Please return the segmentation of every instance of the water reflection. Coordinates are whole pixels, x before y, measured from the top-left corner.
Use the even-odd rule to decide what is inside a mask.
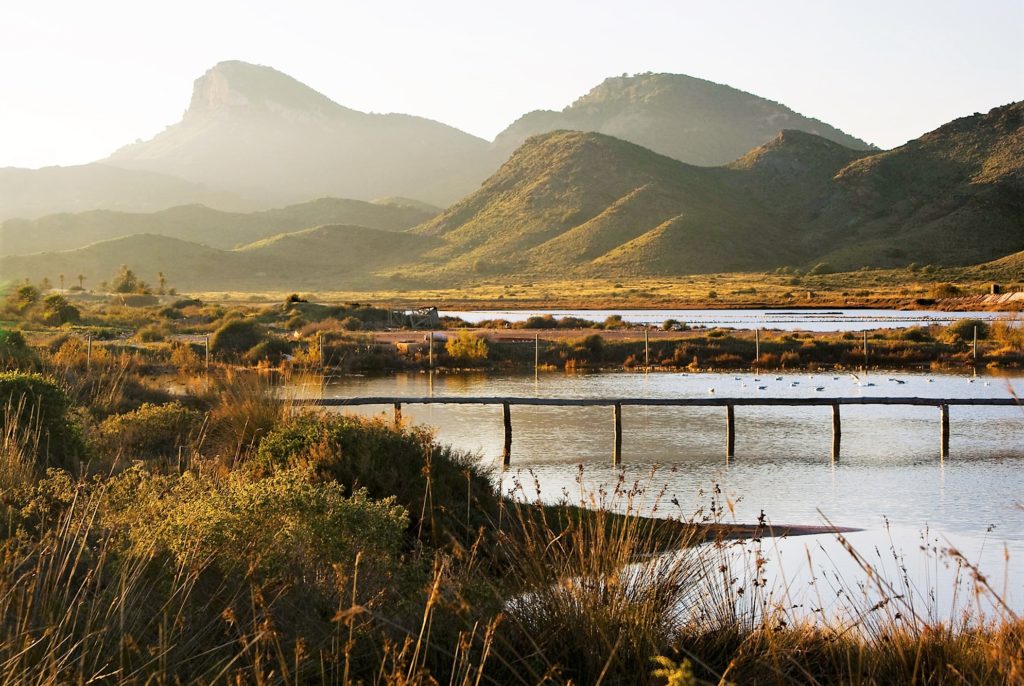
[[[949,538],[988,568],[1002,572],[1004,543],[1014,563],[1010,586],[1024,587],[1024,449],[1024,415],[1019,408],[959,407],[951,408],[951,452],[944,461],[941,456],[939,411],[933,407],[883,406],[843,406],[842,452],[838,460],[831,460],[831,408],[736,407],[736,457],[725,459],[725,408],[623,407],[623,468],[612,466],[613,418],[609,407],[512,407],[512,468],[500,476],[503,490],[515,479],[542,484],[542,496],[553,501],[564,492],[578,493],[577,465],[583,465],[585,487],[593,490],[621,479],[652,484],[652,492],[663,486],[678,503],[671,514],[688,515],[710,505],[709,494],[717,484],[731,518],[753,523],[763,509],[773,523],[820,524],[823,513],[834,524],[864,528],[852,539],[869,547],[886,545],[885,523],[890,521],[897,541],[912,548],[926,526],[938,537]],[[385,377],[354,377],[335,380],[323,389],[326,396],[407,396],[706,397],[712,387],[717,397],[897,396],[936,397],[1006,397],[1024,392],[1024,376],[978,377],[938,374],[881,374],[858,378],[840,374],[698,374],[654,373],[578,374],[542,373],[536,376],[403,374]],[[439,440],[478,454],[484,462],[496,466],[503,439],[501,406],[445,405],[405,405],[402,412],[407,420],[437,427]],[[780,556],[806,568],[806,545],[831,546],[817,537],[780,543]],[[392,411],[390,407],[351,408],[366,414]]]

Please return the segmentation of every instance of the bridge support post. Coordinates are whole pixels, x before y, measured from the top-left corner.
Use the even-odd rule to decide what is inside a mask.
[[[511,456],[512,434],[512,429],[510,409],[510,404],[506,402],[502,404],[503,410],[504,442],[502,456],[502,462],[504,468],[510,465]]]
[[[613,464],[617,466],[621,464],[622,460],[622,411],[620,403],[614,403],[613,408],[614,434],[613,445]]]
[[[841,424],[840,405],[837,403],[832,403],[832,460],[838,459],[840,455],[841,439]]]
[[[949,406],[945,404],[940,405],[941,421],[941,449],[940,456],[944,458],[949,455],[950,425],[949,414]]]
[[[735,448],[735,412],[734,405],[728,404],[726,407],[727,433],[726,444],[726,457],[730,458],[734,456]]]

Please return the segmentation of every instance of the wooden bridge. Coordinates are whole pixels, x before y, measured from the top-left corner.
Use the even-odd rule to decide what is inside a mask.
[[[726,457],[733,457],[735,445],[735,408],[755,406],[816,407],[832,407],[832,459],[839,458],[841,439],[841,407],[845,405],[924,406],[937,407],[940,411],[940,453],[942,457],[948,456],[950,428],[949,407],[956,406],[1024,407],[1024,403],[1014,398],[931,398],[909,397],[774,398],[565,398],[497,397],[469,397],[443,396],[439,397],[365,397],[297,399],[294,404],[331,407],[379,405],[393,407],[396,425],[401,423],[403,405],[422,404],[493,405],[502,407],[504,428],[503,465],[508,466],[511,460],[512,439],[511,406],[611,407],[613,411],[614,440],[612,458],[615,465],[622,463],[622,407],[627,406],[685,407],[724,407],[726,411]]]

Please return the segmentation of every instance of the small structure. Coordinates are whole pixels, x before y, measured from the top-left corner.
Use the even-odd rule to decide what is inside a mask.
[[[1000,284],[996,283],[992,283],[990,286],[990,294],[994,295],[998,295],[1002,294],[1002,288]]]
[[[440,318],[436,307],[428,307],[407,311],[404,313],[409,319],[409,324],[411,328],[429,328],[431,329],[440,327]]]

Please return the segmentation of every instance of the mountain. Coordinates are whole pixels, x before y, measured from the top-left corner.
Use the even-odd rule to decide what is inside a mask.
[[[102,210],[73,214],[57,214],[34,220],[11,219],[0,224],[0,255],[19,255],[40,252],[65,251],[105,240],[136,234],[151,234],[177,238],[219,248],[230,248],[285,232],[331,224],[348,224],[389,231],[400,231],[428,220],[441,210],[409,200],[400,205],[397,200],[372,203],[350,199],[322,198],[314,201],[261,212],[245,213],[229,213],[198,205],[179,206],[153,213],[130,213]]]
[[[249,204],[233,194],[197,183],[154,172],[131,171],[104,164],[95,163],[84,165],[35,169],[11,168],[0,168],[0,221],[16,217],[31,218],[62,212],[82,212],[101,208],[129,212],[147,212],[181,204],[201,203],[228,209],[245,209]]]
[[[408,115],[363,113],[340,105],[298,81],[271,68],[234,61],[218,63],[195,82],[191,102],[181,121],[169,127],[152,139],[127,146],[115,152],[105,162],[118,167],[162,173],[223,188],[236,194],[272,203],[301,202],[320,195],[370,199],[382,196],[411,196],[444,206],[475,186],[490,170],[482,162],[488,151],[488,142],[436,121]]]
[[[666,274],[769,269],[784,265],[808,266],[825,261],[838,268],[905,265],[911,262],[964,265],[993,259],[1024,248],[1024,103],[1016,103],[955,121],[889,152],[854,150],[807,132],[786,130],[726,166],[710,168],[684,164],[641,147],[599,133],[557,132],[529,138],[479,190],[413,231],[444,241],[415,272],[450,279],[462,274],[520,274],[547,277]]]
[[[531,136],[559,129],[604,133],[642,146],[664,155],[695,165],[714,166],[727,164],[786,129],[808,132],[857,150],[873,149],[871,145],[818,120],[801,115],[783,105],[728,86],[685,75],[648,73],[609,78],[560,112],[543,110],[527,113],[495,138],[494,146],[508,154]]]
[[[910,262],[963,265],[987,261],[1024,249],[1024,102],[1018,102],[955,120],[896,149],[859,159],[840,170],[814,212],[800,218],[818,231],[825,246],[834,242],[835,247],[824,252],[822,259],[844,267],[905,265]]]
[[[56,277],[58,273],[107,276],[126,263],[151,280],[159,269],[179,288],[227,290],[365,288],[405,285],[467,284],[497,275],[540,279],[609,278],[735,271],[763,271],[786,265],[808,268],[824,261],[839,269],[910,264],[971,265],[1024,251],[1024,103],[1015,103],[954,121],[888,152],[856,150],[805,131],[785,130],[724,166],[708,167],[687,164],[626,141],[595,132],[558,131],[531,137],[477,190],[438,215],[403,232],[349,225],[295,230],[227,250],[160,236],[128,236],[68,251],[0,259],[1,279]],[[223,232],[223,246],[251,231],[275,231],[286,215],[318,222],[352,201],[326,200],[254,216],[262,222]],[[384,204],[356,203],[358,210],[425,212],[394,199]],[[210,242],[209,230],[189,228],[191,220],[177,223],[179,234]],[[1021,262],[1009,257],[1004,270]],[[192,207],[177,212],[209,211]]]
[[[603,134],[560,131],[531,138],[477,191],[433,220],[412,230],[445,241],[428,256],[449,271],[486,274],[516,272],[556,274],[582,270],[590,272],[677,273],[755,269],[767,263],[786,264],[798,259],[778,225],[765,219],[770,213],[767,207],[749,197],[736,179],[742,172],[723,168],[705,168],[688,165],[627,142]]]
[[[176,238],[146,234],[139,234],[102,241],[74,250],[18,256],[0,257],[0,273],[3,279],[19,280],[25,278],[35,281],[46,277],[56,284],[61,273],[71,285],[80,273],[86,276],[86,287],[95,288],[103,281],[113,277],[122,265],[128,265],[145,281],[155,283],[162,271],[171,286],[181,290],[288,290],[308,288],[375,288],[388,283],[373,272],[417,260],[434,243],[430,238],[358,226],[324,226],[276,236],[234,250],[223,250]]]

